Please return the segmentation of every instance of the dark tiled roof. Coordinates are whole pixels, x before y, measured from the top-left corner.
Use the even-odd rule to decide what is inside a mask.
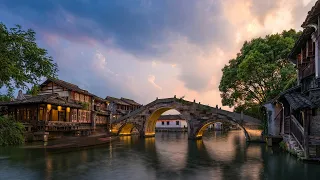
[[[76,85],[62,80],[50,78],[48,78],[45,82],[40,85],[41,86],[43,86],[50,82],[52,82],[56,84],[69,90],[70,90],[80,93],[87,95],[94,96],[94,95],[90,93],[86,90],[84,90],[80,88]]]
[[[106,116],[110,115],[110,112],[105,112],[99,111],[95,111],[97,115],[102,115]]]
[[[117,98],[108,96],[107,95],[106,100],[114,103],[117,104],[129,106],[131,105]]]
[[[290,106],[295,110],[307,108],[312,108],[314,105],[307,96],[304,96],[303,94],[296,92],[292,92],[294,93],[289,93],[284,95],[285,99],[289,102]]]
[[[37,104],[45,103],[50,104],[63,106],[67,106],[77,108],[81,108],[83,107],[79,104],[73,103],[66,100],[58,96],[60,95],[57,94],[42,94],[44,95],[40,95],[29,97],[23,100],[18,100],[7,102],[0,102],[0,106],[7,106],[18,105]]]
[[[314,31],[314,29],[310,27],[311,28],[307,28],[306,29],[307,25],[314,23],[316,25],[318,20],[317,17],[320,13],[320,1],[318,0],[312,8],[308,13],[305,20],[302,24],[301,27],[305,28],[302,34],[296,42],[293,48],[288,57],[293,63],[297,63],[295,61],[295,56],[300,53],[300,48],[305,45],[307,39],[309,39],[311,35]]]
[[[95,95],[93,96],[95,100],[97,100],[101,102],[108,102],[108,100],[102,98]]]
[[[184,119],[180,116],[182,115],[162,115],[157,119],[160,120],[179,120]]]
[[[311,23],[313,23],[317,22],[317,15],[319,15],[320,11],[320,1],[318,0],[308,13],[308,15],[307,15],[305,20],[301,26],[302,27],[304,27]]]
[[[121,100],[129,104],[139,106],[142,105],[138,103],[133,100],[125,98],[122,98],[121,96]]]
[[[288,59],[292,62],[296,64],[296,57],[300,52],[301,54],[301,47],[305,46],[306,42],[310,39],[311,35],[314,31],[314,29],[312,28],[308,28],[304,29],[298,40],[296,42],[289,55],[288,54]]]
[[[119,109],[116,110],[116,111],[123,115],[128,114],[128,111]]]
[[[278,99],[282,98],[285,94],[293,92],[300,92],[300,90],[301,86],[299,85],[300,86],[295,86],[284,91],[279,94],[274,98],[266,102],[265,104],[272,103],[276,102]]]

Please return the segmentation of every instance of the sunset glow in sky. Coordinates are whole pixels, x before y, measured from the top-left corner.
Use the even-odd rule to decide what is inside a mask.
[[[176,96],[180,97],[184,95],[187,100],[200,102],[204,104],[217,105],[221,106],[220,93],[218,89],[220,79],[222,74],[221,70],[228,60],[236,56],[245,40],[271,33],[275,33],[292,28],[301,30],[300,26],[309,11],[314,4],[316,0],[174,0],[125,0],[121,1],[95,0],[35,0],[31,1],[19,0],[0,0],[0,20],[9,27],[19,23],[24,29],[31,28],[37,32],[37,41],[41,47],[45,47],[58,64],[59,68],[58,75],[60,79],[76,84],[101,97],[111,96],[132,98],[141,103],[145,104],[156,99],[156,97],[163,98]]]

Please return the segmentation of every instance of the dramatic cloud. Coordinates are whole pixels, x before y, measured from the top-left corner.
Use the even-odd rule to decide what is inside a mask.
[[[2,0],[0,6],[0,18],[6,25],[21,24],[25,28],[32,28],[36,30],[39,44],[47,49],[59,66],[59,78],[72,82],[102,97],[109,95],[112,96],[132,98],[144,104],[161,97],[185,96],[189,100],[195,99],[201,103],[221,106],[220,94],[218,88],[221,75],[221,70],[228,60],[234,57],[241,47],[243,42],[252,38],[293,28],[299,28],[307,13],[314,4],[316,0],[174,0],[143,0],[121,1],[89,0],[75,0],[71,1],[59,0],[35,0],[31,1],[19,0]]]
[[[156,79],[154,75],[149,75],[148,80],[154,87],[160,90],[162,90],[162,86],[161,88],[158,84],[155,83],[155,79]]]

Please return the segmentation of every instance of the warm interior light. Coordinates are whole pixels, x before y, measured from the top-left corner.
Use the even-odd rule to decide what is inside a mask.
[[[57,107],[58,111],[61,111],[63,109],[61,108],[63,107],[59,106]]]
[[[66,112],[70,112],[70,107],[67,107],[66,110]]]
[[[50,112],[51,108],[51,104],[47,104],[47,110],[49,110]]]

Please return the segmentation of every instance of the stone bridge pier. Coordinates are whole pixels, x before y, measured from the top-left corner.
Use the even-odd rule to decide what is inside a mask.
[[[155,136],[155,129],[156,123],[161,114],[170,109],[174,109],[180,112],[182,117],[185,119],[188,125],[188,135],[189,139],[201,139],[205,130],[206,130],[208,126],[217,122],[231,122],[239,125],[239,126],[243,131],[245,136],[248,141],[262,140],[261,137],[262,130],[260,128],[260,120],[245,115],[227,111],[212,107],[203,105],[197,103],[175,98],[168,98],[166,99],[158,99],[127,115],[113,122],[112,123],[112,133],[115,135],[131,135],[133,129],[135,128],[138,130],[140,137],[151,137]]]

